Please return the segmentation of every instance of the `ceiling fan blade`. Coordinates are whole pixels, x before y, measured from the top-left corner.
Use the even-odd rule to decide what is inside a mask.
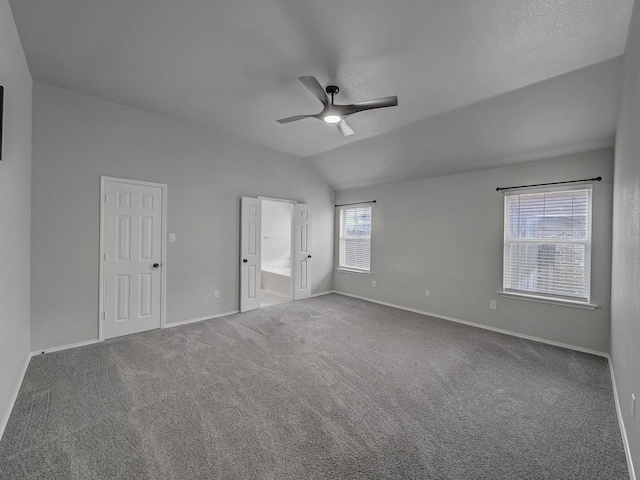
[[[341,120],[337,125],[337,127],[340,132],[343,136],[347,136],[355,134],[351,127],[347,124],[345,120]]]
[[[295,121],[300,120],[311,117],[314,117],[314,115],[297,115],[299,116],[294,116],[281,119],[277,120],[277,122],[282,124],[289,123]]]
[[[351,115],[352,114],[371,109],[383,108],[388,107],[397,106],[398,104],[397,96],[391,96],[362,102],[351,105],[335,105],[334,107],[341,116]]]
[[[328,98],[323,88],[315,77],[311,76],[302,76],[298,78],[312,94],[322,102],[325,107],[328,105]]]

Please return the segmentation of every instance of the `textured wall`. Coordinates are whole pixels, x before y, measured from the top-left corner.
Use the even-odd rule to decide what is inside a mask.
[[[609,351],[609,338],[612,174],[613,154],[609,149],[594,152],[448,176],[336,192],[337,204],[376,199],[372,220],[372,277],[340,272],[335,273],[334,285],[336,290],[373,299],[602,352]],[[593,187],[592,302],[600,306],[594,311],[499,297],[496,292],[502,288],[503,224],[503,195],[495,191],[496,187],[521,185],[596,177],[600,175],[604,180]],[[489,310],[490,300],[497,300],[497,310]],[[425,289],[430,289],[430,297],[425,297]],[[371,280],[376,280],[377,286],[372,288]]]
[[[612,309],[611,314],[612,328],[611,349],[620,405],[632,456],[636,469],[640,463],[640,184],[640,5],[635,2],[625,54],[621,102],[615,149],[612,283]],[[631,393],[636,395],[636,419],[631,418]]]
[[[19,387],[20,376],[29,354],[29,317],[30,263],[31,151],[31,119],[32,81],[16,29],[10,7],[6,0],[0,0],[0,85],[4,86],[3,154],[0,163],[0,435],[4,429],[14,395]]]
[[[167,243],[167,323],[178,322],[239,309],[239,208],[241,196],[264,196],[297,200],[314,207],[312,292],[332,290],[333,191],[303,159],[244,144],[189,124],[150,114],[37,82],[34,87],[32,301],[32,350],[95,339],[98,333],[99,202],[100,175],[137,179],[168,184],[168,233],[176,233],[176,243]],[[221,291],[218,299],[211,298],[214,289]]]

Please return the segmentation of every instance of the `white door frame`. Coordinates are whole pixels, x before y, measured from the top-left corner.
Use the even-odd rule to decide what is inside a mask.
[[[160,293],[161,297],[160,306],[161,328],[166,328],[166,240],[167,196],[167,185],[151,182],[105,176],[101,176],[100,195],[100,242],[99,275],[99,310],[98,314],[99,336],[99,340],[103,341],[105,336],[104,327],[106,309],[105,308],[106,287],[105,274],[105,253],[106,213],[106,191],[107,183],[111,181],[121,183],[161,188],[162,192],[161,237],[161,282]]]

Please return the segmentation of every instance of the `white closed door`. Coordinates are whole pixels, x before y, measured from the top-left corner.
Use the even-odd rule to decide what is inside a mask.
[[[311,209],[309,205],[301,204],[296,204],[294,216],[294,263],[293,268],[296,270],[293,272],[294,280],[294,300],[298,300],[308,298],[311,294],[311,264],[312,260],[311,241]]]
[[[106,190],[103,239],[104,257],[104,338],[111,338],[161,327],[162,281],[161,269],[162,251],[163,188],[138,184],[106,181]]]
[[[244,312],[260,308],[261,270],[261,202],[258,198],[242,197],[241,202],[241,237],[240,268],[241,286],[240,311]]]

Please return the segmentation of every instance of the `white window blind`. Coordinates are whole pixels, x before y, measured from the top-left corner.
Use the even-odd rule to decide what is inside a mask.
[[[546,191],[505,193],[504,279],[503,291],[537,295],[545,297],[586,302],[590,302],[591,224],[591,187],[582,185],[578,188]]]
[[[372,210],[370,205],[355,205],[357,206],[341,207],[340,211],[339,250],[339,268],[363,272],[370,272],[371,244],[371,212]]]

